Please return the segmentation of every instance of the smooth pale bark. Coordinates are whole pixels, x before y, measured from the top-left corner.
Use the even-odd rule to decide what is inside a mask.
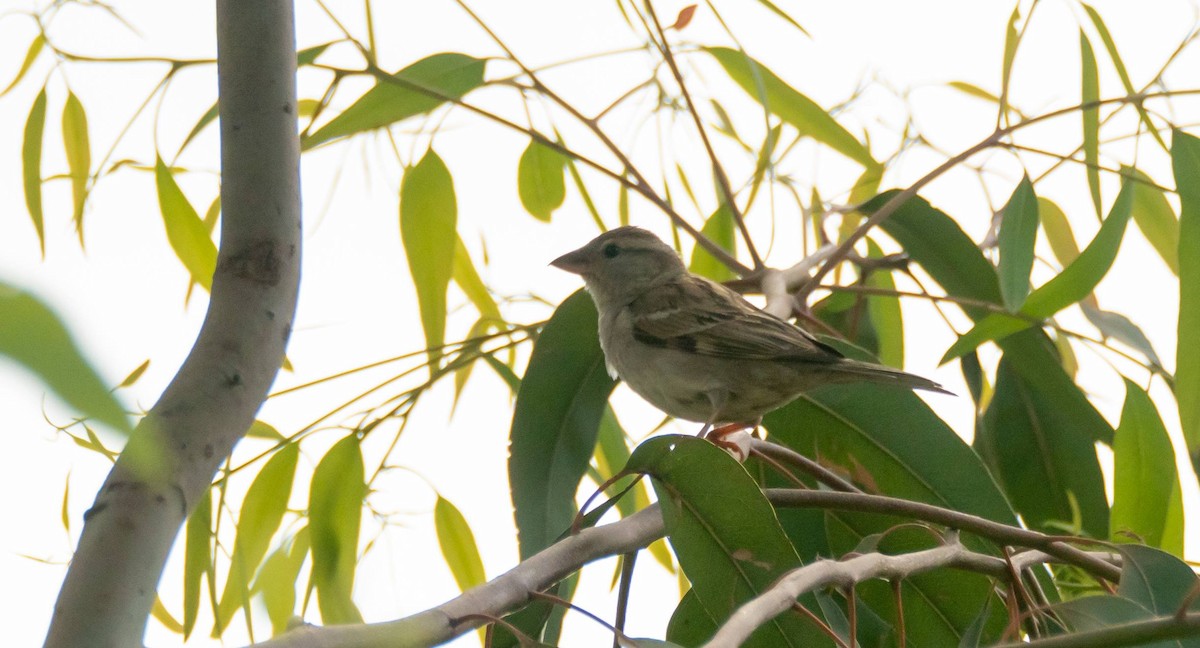
[[[141,421],[85,517],[83,533],[56,604],[46,646],[122,647],[141,645],[160,576],[172,544],[188,513],[210,484],[216,470],[250,426],[281,365],[293,320],[299,281],[300,242],[299,153],[296,122],[296,59],[293,7],[289,0],[217,1],[217,28],[223,210],[220,249],[207,315],[192,351],[157,403]]]

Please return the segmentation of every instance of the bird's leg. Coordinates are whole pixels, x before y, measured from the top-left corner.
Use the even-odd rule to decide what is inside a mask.
[[[712,391],[705,394],[709,400],[712,407],[712,413],[700,431],[697,436],[707,439],[719,417],[725,403],[727,394],[723,391]]]

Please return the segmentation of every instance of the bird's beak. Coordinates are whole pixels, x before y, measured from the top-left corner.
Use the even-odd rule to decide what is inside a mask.
[[[578,274],[583,274],[589,265],[583,249],[579,249],[565,254],[550,262],[550,265],[571,273]]]

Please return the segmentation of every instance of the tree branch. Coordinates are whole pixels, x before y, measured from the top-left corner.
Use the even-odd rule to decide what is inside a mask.
[[[210,486],[213,474],[251,424],[281,364],[294,315],[299,278],[300,243],[299,148],[296,133],[296,65],[293,6],[289,0],[274,0],[249,3],[221,0],[217,4],[218,68],[221,119],[223,223],[220,248],[208,312],[192,351],[155,406],[139,424],[85,516],[85,527],[57,602],[45,645],[117,647],[140,646],[169,549],[192,506]]]

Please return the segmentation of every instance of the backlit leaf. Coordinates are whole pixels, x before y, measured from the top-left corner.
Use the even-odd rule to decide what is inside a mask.
[[[1099,172],[1099,106],[1095,104],[1099,99],[1099,78],[1094,53],[1086,34],[1080,29],[1080,39],[1082,78],[1081,85],[1082,90],[1081,103],[1085,106],[1081,111],[1083,127],[1083,148],[1087,179],[1097,217],[1101,216],[1102,206]]]
[[[171,172],[160,157],[156,161],[155,172],[158,200],[168,240],[173,250],[194,281],[210,292],[217,259],[217,249],[205,225],[176,182]]]
[[[362,617],[352,599],[363,500],[366,494],[363,460],[357,436],[351,434],[335,444],[319,462],[313,474],[309,503],[309,527],[311,536],[312,568],[312,582],[316,589],[322,621],[326,624],[362,623]]]
[[[0,97],[2,97],[16,87],[26,74],[43,50],[45,45],[45,39],[44,34],[39,33],[31,42],[27,49],[25,57],[17,73],[14,78],[4,90],[0,92]]]
[[[261,592],[264,605],[271,621],[273,635],[279,635],[286,631],[295,614],[296,588],[299,573],[310,548],[309,529],[305,526],[292,539],[272,552],[265,561],[252,588],[252,592]]]
[[[83,105],[73,93],[69,93],[64,106],[62,120],[63,139],[71,183],[74,209],[73,219],[81,241],[83,234],[82,224],[84,208],[87,198],[91,159],[87,119]]]
[[[1135,223],[1173,273],[1178,277],[1179,271],[1179,221],[1166,197],[1165,193],[1155,184],[1151,178],[1138,169],[1130,167],[1122,167],[1122,172],[1134,186],[1134,199],[1132,214]]]
[[[1039,196],[1037,200],[1039,217],[1044,232],[1055,256],[1064,268],[1078,257],[1079,250],[1068,219],[1059,206],[1051,200]]]
[[[147,359],[131,372],[117,387],[120,388],[125,388],[133,385],[143,374],[148,368],[150,363],[150,359]]]
[[[1094,25],[1112,61],[1127,95],[1134,95],[1136,91],[1132,84],[1130,77],[1116,47],[1115,42],[1098,12],[1088,4],[1084,3],[1083,7]],[[1144,106],[1141,102],[1134,102],[1134,106],[1138,113],[1140,118],[1146,129],[1166,151],[1168,145],[1163,140],[1158,128],[1154,124]]]
[[[564,169],[566,158],[559,152],[532,138],[521,156],[518,165],[518,192],[522,204],[528,212],[540,220],[549,223],[553,211],[561,206],[565,198]]]
[[[1120,542],[1143,542],[1176,555],[1183,555],[1183,512],[1180,481],[1176,470],[1175,455],[1165,427],[1152,401],[1138,385],[1125,379],[1126,398],[1113,444],[1114,460],[1114,492],[1111,523],[1111,539]]]
[[[447,287],[453,275],[456,241],[457,204],[451,174],[434,150],[430,149],[417,165],[405,170],[400,191],[400,230],[410,271],[417,294],[419,309],[431,364],[431,372],[435,371],[441,357],[440,346],[444,343]]]
[[[475,539],[470,527],[462,514],[451,502],[439,496],[435,505],[433,515],[439,545],[444,559],[449,567],[460,590],[464,592],[486,582],[486,576]]]
[[[1002,210],[1001,222],[998,236],[999,258],[998,268],[1001,292],[1006,307],[1013,312],[1019,311],[1029,293],[1030,274],[1032,269],[1038,224],[1038,205],[1031,180],[1025,175]]]
[[[1171,153],[1175,181],[1181,204],[1179,243],[1179,263],[1180,295],[1175,382],[1174,386],[1182,430],[1193,468],[1200,473],[1200,399],[1194,396],[1200,393],[1200,139],[1178,130],[1173,132]]]
[[[867,309],[874,328],[878,344],[878,358],[881,363],[893,367],[902,368],[904,364],[904,327],[899,297],[886,295],[869,295],[867,299]],[[896,288],[891,271],[884,269],[876,269],[868,275],[866,283],[869,287],[895,292]],[[868,257],[873,258],[881,258],[884,254],[873,241],[868,240]]]
[[[41,162],[46,111],[46,94],[44,86],[35,99],[25,124],[22,154],[23,187],[27,208],[36,231],[43,256],[45,251],[44,220],[42,202]]]
[[[733,254],[735,249],[735,225],[732,213],[726,204],[722,203],[718,209],[706,220],[701,230],[702,234],[722,248]],[[715,281],[725,281],[735,277],[734,272],[723,263],[714,257],[700,245],[696,245],[693,250],[689,267],[690,272],[706,277]]]
[[[216,586],[211,582],[212,570],[212,504],[211,489],[206,489],[203,497],[189,516],[185,529],[185,542],[183,624],[183,634],[185,639],[189,637],[194,628],[198,615],[201,591],[201,579],[207,575],[210,579],[210,589]]]

